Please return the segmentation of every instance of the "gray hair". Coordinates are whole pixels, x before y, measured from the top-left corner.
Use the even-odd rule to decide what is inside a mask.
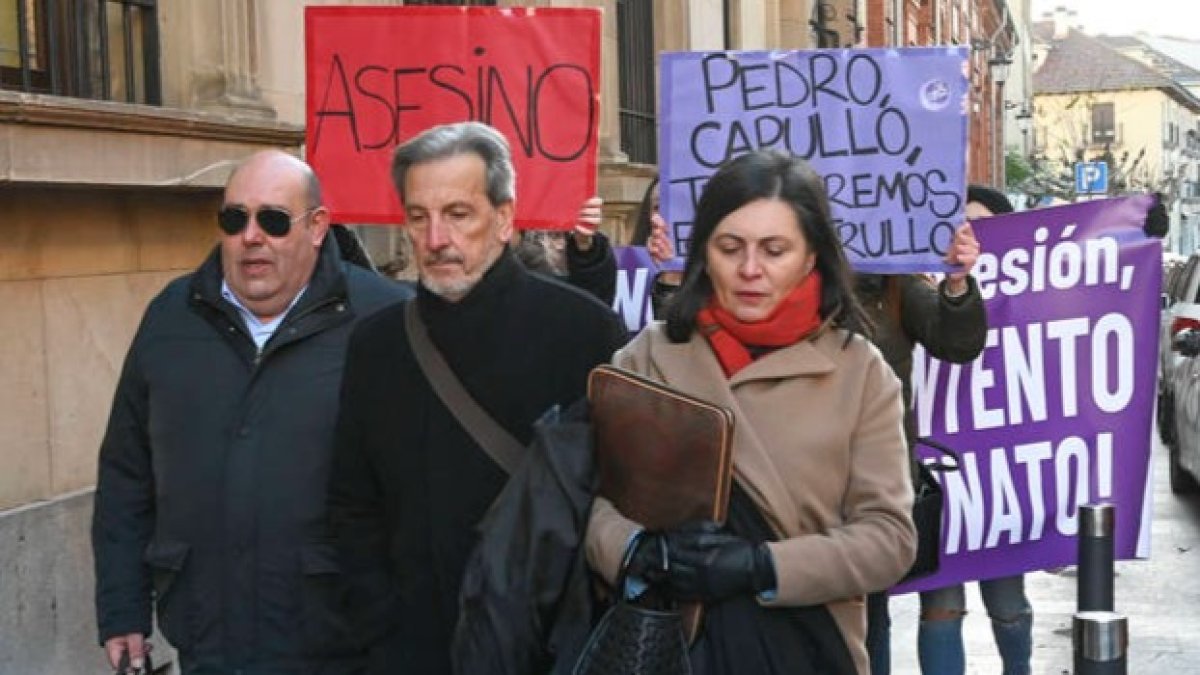
[[[515,200],[515,174],[508,142],[495,128],[479,122],[462,122],[434,127],[405,142],[397,147],[392,161],[392,179],[401,201],[405,200],[405,182],[408,171],[415,165],[464,154],[475,154],[484,161],[487,195],[492,206],[498,206]]]

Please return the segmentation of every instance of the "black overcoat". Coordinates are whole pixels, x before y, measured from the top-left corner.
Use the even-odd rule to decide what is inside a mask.
[[[348,351],[330,496],[331,530],[341,554],[342,575],[347,585],[346,605],[355,611],[359,634],[372,643],[372,672],[449,673],[452,636],[458,613],[458,593],[466,561],[478,539],[477,527],[508,477],[471,438],[430,387],[413,356],[404,326],[403,305],[378,313],[355,331]],[[431,338],[459,379],[482,408],[524,445],[532,439],[534,422],[555,405],[568,405],[584,396],[587,375],[594,366],[607,362],[625,338],[625,329],[611,309],[577,288],[525,271],[511,253],[505,252],[464,299],[450,303],[421,288],[415,301]]]

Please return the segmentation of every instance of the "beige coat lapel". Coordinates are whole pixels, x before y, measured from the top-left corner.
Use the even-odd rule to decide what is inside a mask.
[[[744,400],[738,391],[760,381],[831,372],[835,365],[812,342],[804,341],[760,358],[736,374],[728,383],[715,355],[705,339],[697,333],[687,343],[677,344],[662,340],[651,353],[651,361],[666,383],[684,392],[732,410],[736,420],[734,432],[734,470],[739,482],[768,518],[773,529],[781,536],[798,535],[799,512],[754,426],[745,422],[751,418],[743,408]]]

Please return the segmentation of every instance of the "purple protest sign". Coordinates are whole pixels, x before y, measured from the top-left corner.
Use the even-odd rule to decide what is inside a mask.
[[[612,308],[621,317],[630,333],[637,333],[654,318],[650,299],[650,295],[655,277],[660,270],[668,270],[677,271],[682,269],[683,259],[676,259],[665,263],[660,267],[655,263],[645,247],[614,247],[614,253],[617,264],[616,290]]]
[[[914,354],[913,385],[919,435],[934,437],[962,453],[962,471],[941,474],[946,497],[940,573],[893,590],[907,592],[1073,564],[1077,555],[1078,506],[1096,501],[1111,502],[1116,508],[1115,546],[1118,559],[1149,555],[1149,504],[1147,489],[1158,342],[1158,299],[1161,283],[1161,248],[1158,240],[1146,238],[1141,230],[1150,202],[1148,197],[1131,197],[1036,210],[981,220],[973,224],[983,250],[974,272],[987,306],[989,327],[986,350],[975,362],[961,366],[939,362],[918,349]]]
[[[965,182],[967,120],[963,106],[968,83],[965,74],[967,51],[962,47],[929,48],[665,53],[661,56],[661,105],[660,166],[664,217],[673,225],[678,251],[686,252],[696,202],[706,181],[724,161],[757,148],[780,148],[805,158],[824,176],[839,234],[852,263],[858,270],[882,273],[944,269],[941,261],[956,225],[961,223]]]

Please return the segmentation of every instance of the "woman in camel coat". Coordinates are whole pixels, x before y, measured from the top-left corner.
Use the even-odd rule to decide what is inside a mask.
[[[893,585],[909,569],[915,548],[910,475],[903,432],[900,384],[877,350],[861,334],[865,328],[862,310],[853,297],[849,268],[834,231],[821,178],[802,160],[779,152],[757,151],[730,162],[710,180],[699,202],[683,285],[667,311],[667,322],[653,324],[613,358],[615,364],[732,410],[736,419],[733,448],[735,484],[726,526],[698,522],[665,532],[646,532],[602,497],[595,501],[585,543],[590,566],[612,584],[626,558],[630,580],[623,592],[673,600],[701,600],[706,606],[704,626],[690,653],[695,673],[868,672],[863,595]],[[668,560],[660,559],[665,540]]]

